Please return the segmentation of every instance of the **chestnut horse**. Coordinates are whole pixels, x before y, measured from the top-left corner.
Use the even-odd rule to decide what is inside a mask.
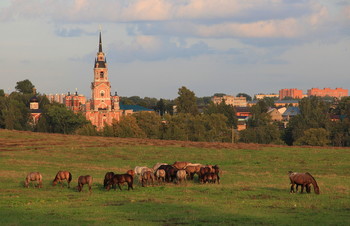
[[[127,174],[115,174],[112,179],[108,182],[106,189],[109,191],[111,186],[116,190],[116,185],[118,185],[119,189],[122,190],[120,185],[124,183],[127,183],[128,185],[128,190],[133,189],[133,177],[131,175]]]
[[[42,186],[42,175],[38,172],[31,172],[26,176],[25,183],[24,181],[25,187],[27,187],[28,189],[30,181],[36,181],[38,184],[38,188],[41,188]]]
[[[66,171],[59,171],[56,175],[55,180],[54,178],[52,185],[54,186],[58,184],[56,183],[61,183],[61,187],[63,187],[63,182],[61,181],[66,180],[68,184],[68,188],[70,188],[70,183],[72,179],[72,174],[70,172]]]
[[[87,184],[88,184],[89,188],[90,193],[91,192],[91,188],[93,181],[93,180],[92,176],[88,175],[84,176],[80,176],[78,179],[78,185],[77,187],[79,192],[81,192],[84,185]]]
[[[108,172],[105,174],[104,185],[105,189],[106,187],[108,184],[108,183],[113,177],[115,175],[114,172]]]
[[[294,189],[294,185],[301,185],[301,192],[299,193],[303,193],[304,187],[306,187],[306,191],[309,193],[311,189],[310,187],[311,185],[309,184],[312,184],[314,188],[314,192],[317,194],[320,194],[319,188],[316,181],[313,176],[309,173],[308,172],[304,173],[295,173],[291,171],[289,171],[289,177],[291,184],[291,188],[290,193],[295,193]]]

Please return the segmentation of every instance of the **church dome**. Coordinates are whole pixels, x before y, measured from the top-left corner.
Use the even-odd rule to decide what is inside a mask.
[[[30,100],[30,102],[39,102],[38,98],[35,96],[33,96]]]

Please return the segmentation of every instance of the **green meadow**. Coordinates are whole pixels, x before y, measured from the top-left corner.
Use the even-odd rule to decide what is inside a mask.
[[[197,143],[191,146],[180,142],[167,142],[146,140],[75,136],[0,130],[0,225],[99,225],[103,224],[122,225],[173,225],[177,224],[202,225],[350,225],[350,149],[331,148],[242,145],[223,148],[218,144],[218,149],[213,145],[209,146],[205,143]],[[158,162],[172,163],[176,161],[186,161],[205,164],[218,164],[221,169],[221,184],[199,184],[196,175],[194,180],[181,184],[167,184],[142,187],[135,178],[134,190],[128,191],[125,184],[121,190],[106,191],[103,187],[103,180],[106,172],[124,173],[136,166],[152,166]],[[289,194],[290,185],[287,173],[290,170],[300,172],[310,172],[319,184],[321,195],[316,195],[313,190],[310,194]],[[43,174],[43,188],[39,189],[34,187],[24,188],[24,181],[26,174],[37,170]],[[58,170],[69,170],[73,177],[70,189],[64,181],[64,187],[50,185]],[[76,189],[78,176],[90,174],[94,179],[91,194],[85,186],[80,194]]]

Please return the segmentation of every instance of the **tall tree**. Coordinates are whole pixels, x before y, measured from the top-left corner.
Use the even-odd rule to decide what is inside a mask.
[[[178,94],[179,96],[175,99],[175,103],[176,107],[178,113],[189,113],[193,115],[195,115],[199,113],[198,108],[196,102],[196,97],[194,92],[188,89],[184,86],[180,88],[179,89]]]
[[[83,126],[84,125],[89,124],[85,117],[81,114],[76,114],[72,111],[67,109],[63,104],[54,103],[46,106],[42,115],[39,120],[38,127],[38,132],[49,132],[58,133],[71,134],[75,132],[75,130]]]
[[[26,79],[25,80],[17,82],[17,84],[15,88],[18,92],[25,94],[32,94],[33,92],[33,90],[34,86],[30,80]]]
[[[212,102],[211,102],[205,110],[204,113],[207,114],[211,115],[212,114],[222,114],[226,116],[227,120],[226,124],[230,129],[233,125],[234,128],[237,128],[237,122],[238,122],[235,109],[232,105],[227,105],[224,100],[220,104],[216,104]]]
[[[291,118],[285,131],[284,139],[287,144],[292,145],[295,141],[304,136],[305,131],[311,128],[323,128],[329,131],[330,123],[331,125],[329,114],[330,104],[325,102],[319,97],[311,96],[313,97],[304,98],[299,102],[299,106],[301,114],[295,116]]]

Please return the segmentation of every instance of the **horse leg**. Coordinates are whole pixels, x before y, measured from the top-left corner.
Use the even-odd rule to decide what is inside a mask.
[[[121,191],[122,191],[120,184],[119,182],[118,185],[118,186]]]
[[[71,181],[67,180],[68,186],[69,189],[70,187],[70,182]]]
[[[304,188],[304,184],[302,184],[301,187],[301,192],[300,192],[302,195]]]
[[[89,191],[91,194],[92,188],[92,184],[89,184]]]
[[[295,193],[294,190],[294,183],[292,183],[291,186],[290,193],[292,193],[290,194]]]

